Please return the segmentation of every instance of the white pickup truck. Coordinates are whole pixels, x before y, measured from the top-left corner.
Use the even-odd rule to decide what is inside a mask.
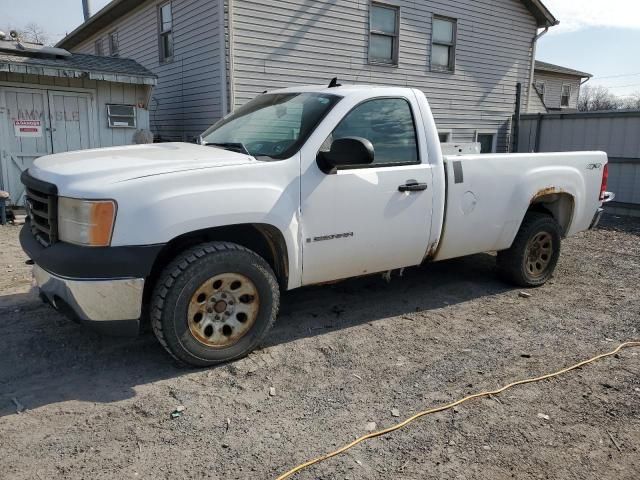
[[[498,269],[505,279],[525,288],[541,285],[550,278],[558,260],[561,238],[594,227],[606,202],[607,158],[605,153],[495,154],[443,157],[434,120],[424,93],[416,89],[366,86],[291,87],[259,96],[203,133],[200,144],[170,143],[78,151],[39,158],[22,176],[27,189],[28,220],[21,233],[21,245],[34,264],[34,277],[43,299],[72,318],[118,334],[138,333],[141,319],[148,318],[159,341],[176,359],[198,367],[242,357],[260,344],[277,317],[281,290],[393,270],[482,252],[497,251]]]

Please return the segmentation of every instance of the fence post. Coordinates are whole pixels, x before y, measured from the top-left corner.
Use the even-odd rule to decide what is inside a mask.
[[[538,115],[536,127],[536,133],[534,151],[535,153],[539,153],[540,147],[540,143],[541,127],[543,119],[544,118],[542,113],[539,113]]]

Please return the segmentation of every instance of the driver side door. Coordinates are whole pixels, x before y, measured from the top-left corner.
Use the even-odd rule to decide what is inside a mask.
[[[432,170],[427,158],[424,132],[418,129],[420,115],[416,97],[397,96],[367,99],[354,106],[343,116],[322,145],[321,149],[328,149],[333,140],[346,137],[358,137],[368,139],[374,145],[374,160],[372,164],[340,168],[329,174],[322,173],[314,158],[303,159],[303,164],[309,165],[301,180],[301,209],[303,264],[302,284],[306,285],[357,276],[420,264],[426,253],[430,233],[432,198]],[[418,188],[406,189],[406,185],[418,185]],[[317,155],[309,151],[302,155]]]

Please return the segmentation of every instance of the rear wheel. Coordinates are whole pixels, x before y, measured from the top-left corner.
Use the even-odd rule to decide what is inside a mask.
[[[498,252],[497,261],[498,270],[504,279],[519,286],[526,287],[535,287],[540,286],[547,282],[552,276],[558,261],[560,253],[561,235],[561,230],[558,224],[550,215],[539,212],[528,212],[512,245],[508,250]]]
[[[255,253],[239,245],[223,242],[211,242],[188,249],[167,266],[158,282],[153,295],[151,316],[153,331],[160,342],[173,357],[182,362],[195,366],[207,366],[239,358],[251,352],[264,338],[275,320],[279,304],[279,289],[275,276],[267,263]]]

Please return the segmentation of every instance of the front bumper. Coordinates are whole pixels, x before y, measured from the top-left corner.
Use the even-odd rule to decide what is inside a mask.
[[[155,261],[164,245],[105,247],[89,247],[74,245],[59,241],[48,247],[41,245],[31,233],[30,222],[27,220],[20,234],[20,242],[23,249],[34,264],[33,274],[42,299],[59,311],[74,320],[88,325],[97,330],[110,335],[135,335],[139,333],[145,279],[149,277]]]
[[[44,300],[52,306],[69,317],[82,323],[88,323],[106,333],[118,335],[134,335],[138,333],[141,314],[144,283],[144,278],[108,279],[71,279],[58,276],[47,271],[36,264],[33,269],[34,279]]]

